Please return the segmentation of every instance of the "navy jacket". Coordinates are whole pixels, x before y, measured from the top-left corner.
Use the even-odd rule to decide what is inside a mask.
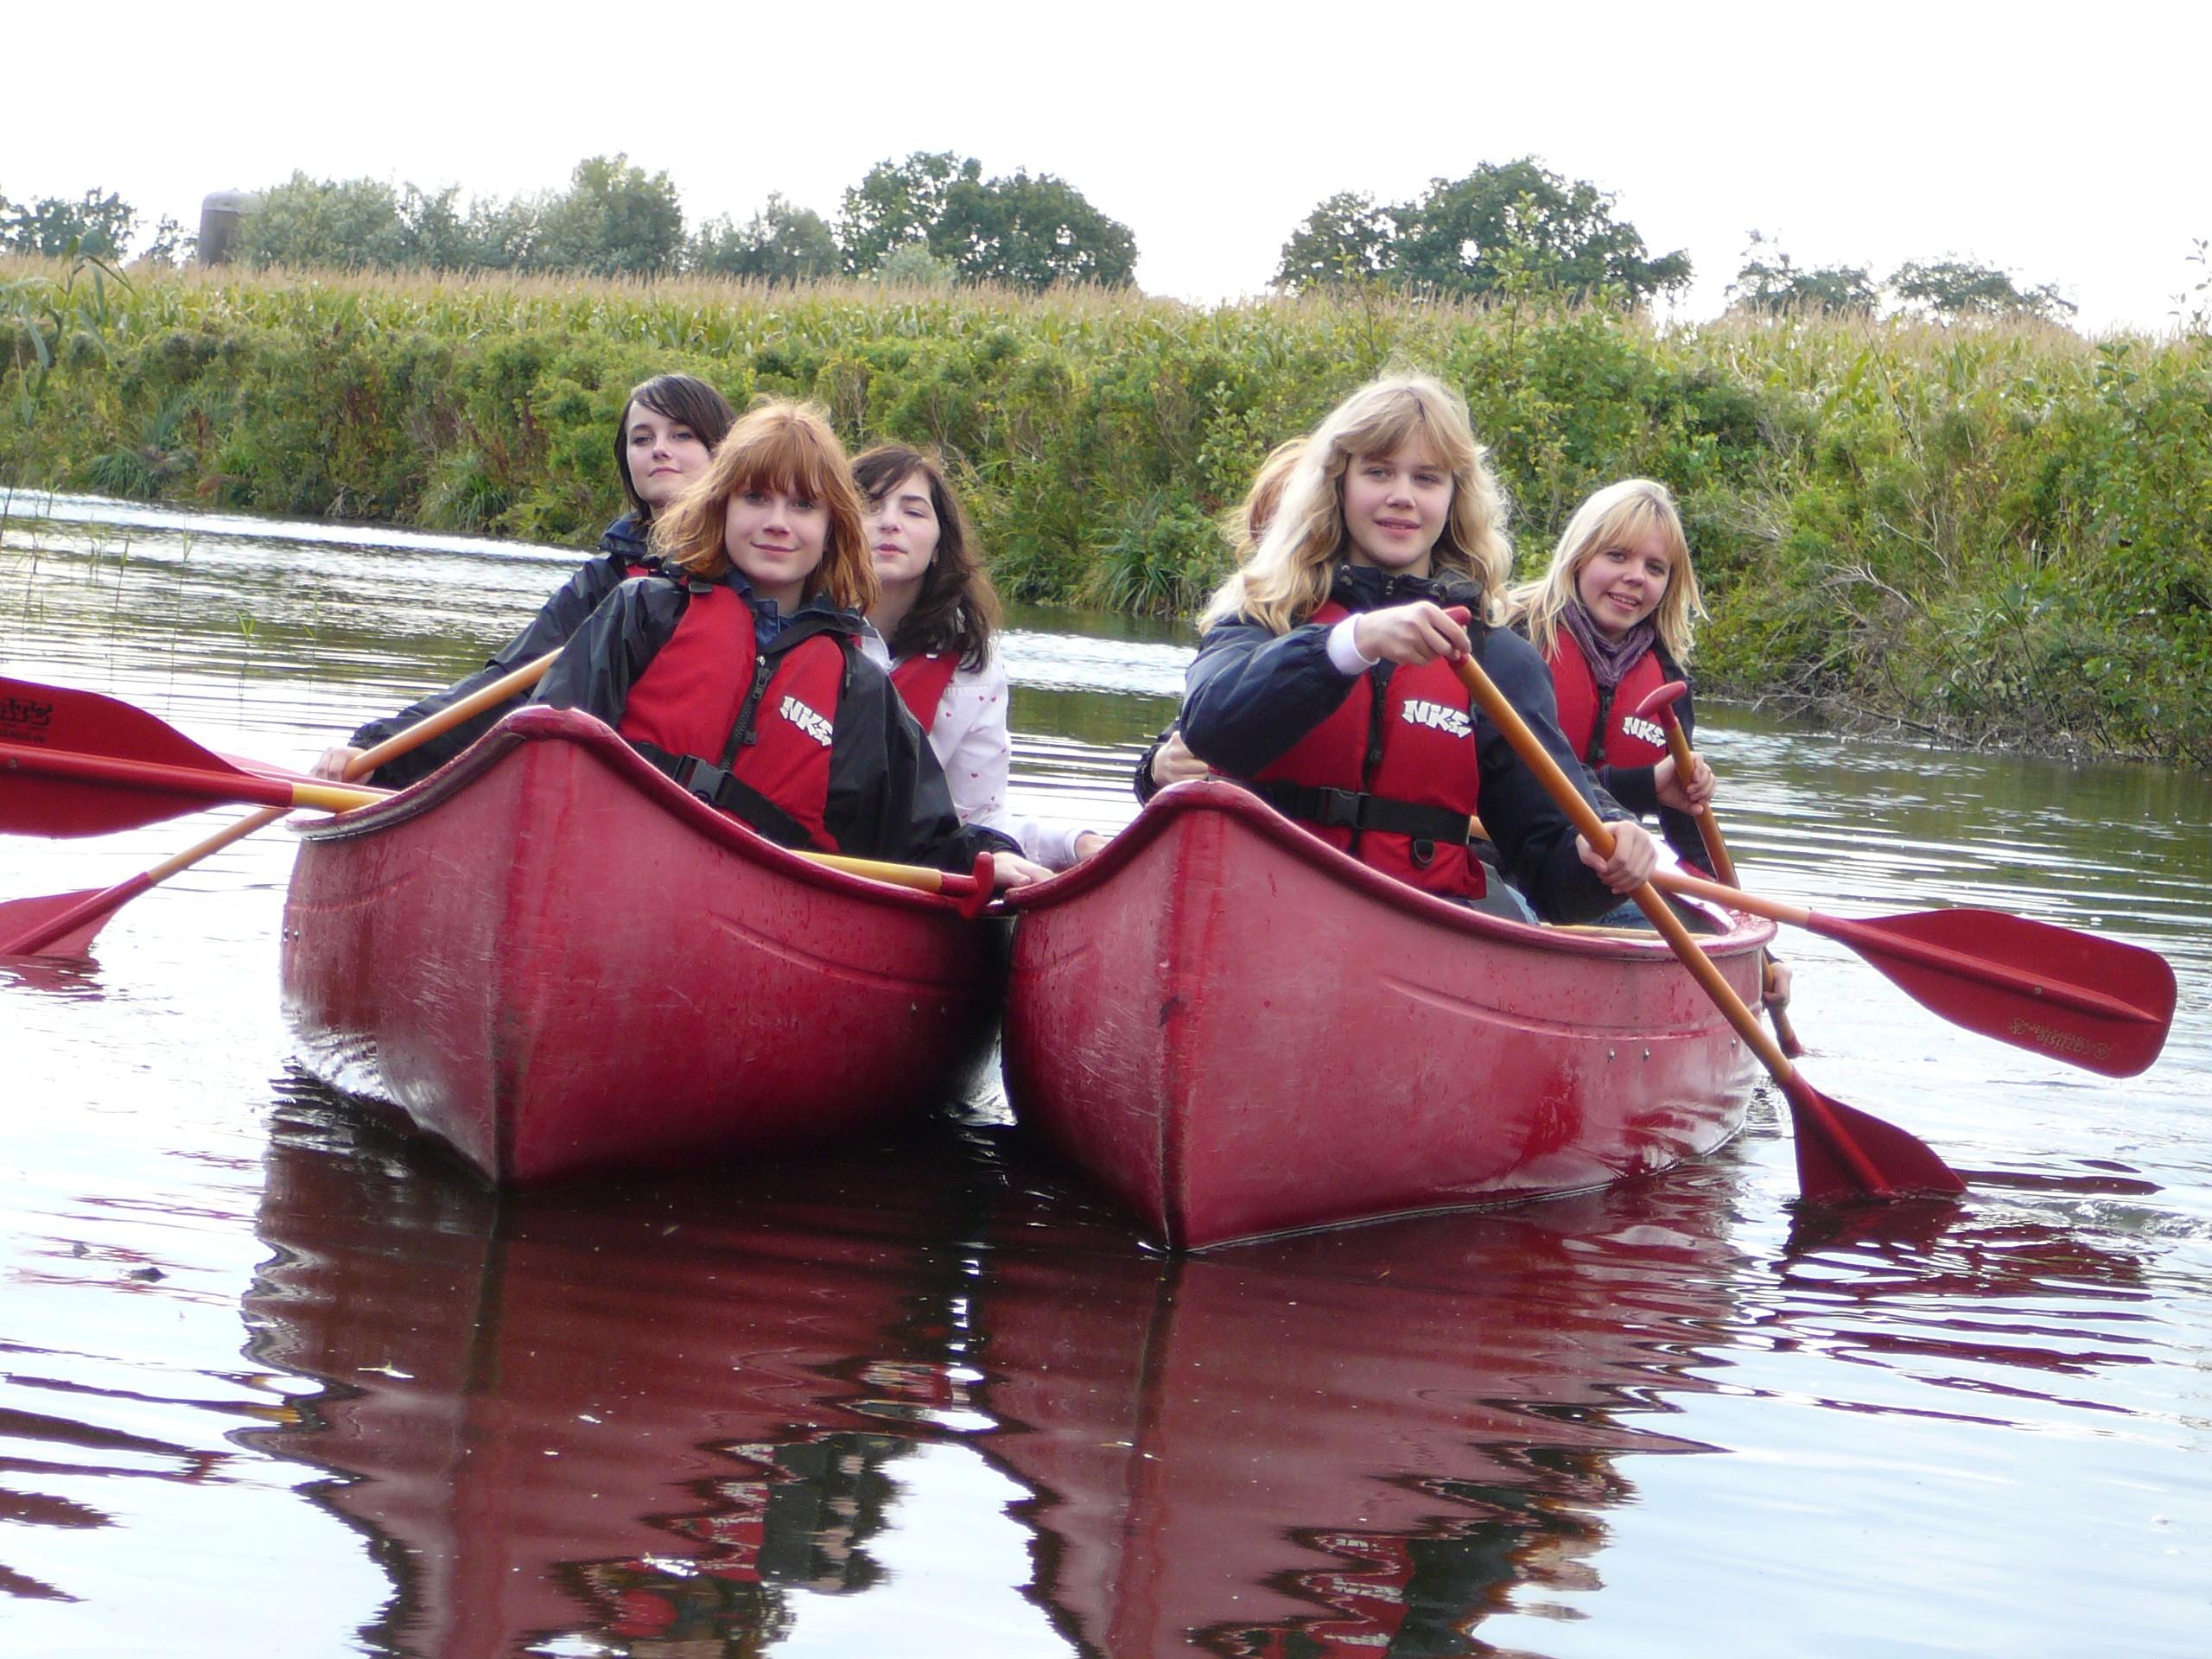
[[[1284,753],[1344,702],[1353,683],[1328,658],[1325,626],[1306,624],[1278,636],[1255,619],[1242,615],[1210,629],[1189,669],[1179,723],[1192,752],[1230,776],[1249,778]],[[1589,921],[1620,902],[1580,860],[1574,827],[1499,732],[1476,711],[1480,817],[1497,849],[1503,871],[1547,921]],[[1480,664],[1604,819],[1624,820],[1630,815],[1592,780],[1558,728],[1551,673],[1526,640],[1475,621],[1468,629]],[[1371,567],[1342,565],[1332,583],[1332,597],[1355,613],[1426,599],[1444,606],[1463,605],[1479,616],[1482,595],[1471,584],[1451,575],[1434,580],[1385,573]]]

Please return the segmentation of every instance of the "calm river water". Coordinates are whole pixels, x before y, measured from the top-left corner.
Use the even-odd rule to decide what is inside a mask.
[[[0,963],[0,1650],[13,1655],[2202,1655],[2212,1619],[2212,790],[2202,777],[1969,755],[1797,733],[1716,708],[1706,729],[1738,861],[1756,887],[1846,914],[1977,903],[2130,938],[2173,960],[2183,1002],[2164,1058],[2142,1078],[2109,1082],[1950,1029],[1826,941],[1790,938],[1806,1074],[1828,1093],[1917,1132],[1973,1181],[1962,1206],[1797,1219],[1786,1120],[1763,1097],[1748,1135],[1707,1164],[1604,1197],[1343,1232],[1171,1262],[1071,1178],[1033,1160],[991,1100],[827,1160],[499,1202],[296,1072],[276,1001],[277,923],[293,849],[282,829],[245,841],[127,906],[78,964]],[[574,553],[16,496],[0,536],[0,663],[8,673],[120,695],[219,750],[298,765],[352,726],[473,666],[563,577]],[[1034,613],[1010,638],[1020,797],[1036,811],[1109,827],[1128,817],[1128,766],[1175,701],[1188,645],[1163,629]],[[162,859],[240,809],[92,841],[0,842],[0,899],[107,884]]]

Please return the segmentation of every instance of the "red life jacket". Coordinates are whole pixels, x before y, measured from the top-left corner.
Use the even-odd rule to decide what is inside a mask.
[[[1668,672],[1656,648],[1647,652],[1611,692],[1600,690],[1580,644],[1567,630],[1557,627],[1548,664],[1553,675],[1560,728],[1573,750],[1590,766],[1652,766],[1669,753],[1664,728],[1657,722],[1639,718],[1633,713],[1650,693],[1668,683]]]
[[[1452,898],[1480,896],[1485,889],[1481,867],[1467,852],[1468,819],[1478,811],[1479,770],[1470,696],[1449,661],[1439,659],[1417,666],[1379,665],[1360,675],[1341,705],[1251,781],[1258,794],[1340,850],[1422,890]],[[1332,599],[1309,620],[1329,626],[1352,613]]]
[[[753,613],[741,594],[723,583],[695,583],[677,627],[632,685],[616,730],[680,783],[783,844],[837,850],[826,823],[834,727],[845,675],[844,645],[837,636],[815,632],[758,650]]]
[[[959,667],[960,655],[957,651],[917,653],[900,661],[890,671],[891,683],[925,734],[931,729],[943,698]]]

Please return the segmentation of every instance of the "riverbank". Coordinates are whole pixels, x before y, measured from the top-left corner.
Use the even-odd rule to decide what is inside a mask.
[[[1198,309],[1128,294],[917,293],[846,283],[794,289],[691,280],[646,284],[540,279],[134,270],[125,289],[94,270],[0,262],[0,483],[584,543],[617,512],[608,439],[626,387],[665,369],[700,374],[741,403],[761,392],[820,397],[853,442],[896,436],[938,445],[961,470],[999,582],[1014,597],[1162,615],[1192,611],[1226,567],[1214,524],[1271,444],[1308,427],[1347,389],[1394,362],[1428,367],[1462,388],[1512,498],[1522,574],[1539,569],[1562,521],[1588,489],[1629,473],[1662,477],[1681,493],[1713,615],[1696,664],[1703,687],[1981,747],[2212,762],[2212,335],[2087,340],[2052,326],[1738,319],[1662,331],[1643,318],[1534,297],[1485,308],[1358,294]]]

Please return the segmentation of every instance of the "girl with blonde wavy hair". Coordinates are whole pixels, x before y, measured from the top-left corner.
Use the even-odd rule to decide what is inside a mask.
[[[991,851],[999,886],[1019,885],[1046,874],[1020,857],[1012,839],[988,827],[959,823],[941,766],[880,666],[861,650],[864,607],[877,599],[877,572],[849,460],[820,405],[767,400],[737,421],[699,478],[655,517],[652,535],[663,569],[626,582],[605,599],[564,648],[538,688],[537,701],[594,714],[677,784],[784,846],[961,869]]]
[[[1511,558],[1503,499],[1459,397],[1428,376],[1402,373],[1375,381],[1349,397],[1311,434],[1250,561],[1224,582],[1202,618],[1207,631],[1188,674],[1179,725],[1192,752],[1350,855],[1437,895],[1471,903],[1486,899],[1492,880],[1467,849],[1467,820],[1478,811],[1516,884],[1546,919],[1576,922],[1605,912],[1649,875],[1657,859],[1649,836],[1624,823],[1610,859],[1591,849],[1501,734],[1478,715],[1452,664],[1471,652],[1572,777],[1581,773],[1554,720],[1549,676],[1527,641],[1496,627]],[[1625,816],[1600,793],[1592,799],[1616,820]]]
[[[1705,614],[1680,514],[1671,491],[1656,480],[1632,477],[1597,491],[1580,505],[1560,535],[1544,576],[1514,588],[1509,596],[1512,626],[1531,642],[1551,671],[1563,734],[1606,790],[1631,811],[1656,816],[1669,844],[1684,861],[1712,874],[1696,820],[1713,791],[1713,774],[1702,758],[1694,756],[1689,776],[1678,776],[1662,724],[1639,715],[1643,700],[1666,683],[1687,681],[1694,623]],[[1673,705],[1686,736],[1694,735],[1694,715],[1687,690]]]

